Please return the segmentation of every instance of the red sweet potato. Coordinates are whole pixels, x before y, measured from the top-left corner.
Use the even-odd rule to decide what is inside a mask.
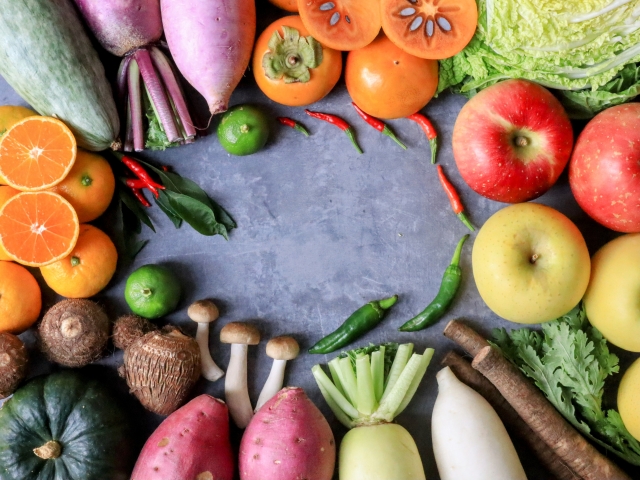
[[[328,423],[320,411],[306,395],[302,388],[284,388],[260,408],[245,431],[240,445],[239,466],[241,480],[330,480],[334,472],[336,453],[334,436]]]
[[[148,439],[143,448],[136,463],[130,480],[233,480],[234,470],[234,458],[229,439],[229,418],[227,406],[224,402],[208,395],[200,395],[167,417]]]

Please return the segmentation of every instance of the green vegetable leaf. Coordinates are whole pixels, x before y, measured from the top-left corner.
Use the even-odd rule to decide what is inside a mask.
[[[176,228],[180,228],[182,224],[182,218],[178,214],[172,207],[168,196],[163,189],[158,191],[159,195],[158,198],[155,199],[155,201],[158,206],[167,216],[173,223]]]
[[[543,392],[549,400],[568,421],[589,438],[634,465],[640,465],[640,444],[626,430],[618,413],[614,410],[604,411],[602,405],[606,378],[619,371],[617,356],[609,352],[607,343],[599,331],[589,324],[583,305],[579,306],[555,321],[544,324],[541,332],[525,329],[512,330],[509,334],[503,329],[494,331],[494,340],[505,356],[523,371]]]
[[[151,105],[148,105],[145,115],[146,115],[148,122],[145,141],[145,148],[152,150],[165,150],[168,148],[180,145],[180,142],[170,142],[163,129],[159,119]]]
[[[137,199],[127,189],[121,188],[119,190],[119,195],[122,202],[133,215],[141,222],[148,226],[155,234],[155,228],[150,218],[144,209],[145,207],[141,205]],[[137,234],[141,233],[141,226],[138,222],[133,228],[128,228],[127,230],[133,231]]]
[[[189,196],[169,190],[167,190],[166,195],[173,212],[200,233],[204,235],[210,236],[218,234],[228,238],[226,227],[222,224],[218,223],[212,210],[209,206]]]

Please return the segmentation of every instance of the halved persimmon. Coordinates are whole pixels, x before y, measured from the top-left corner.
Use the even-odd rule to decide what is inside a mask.
[[[419,57],[429,59],[441,59],[448,58],[460,52],[470,41],[475,33],[478,19],[476,0],[381,0],[382,28],[391,41],[406,52]]]
[[[50,264],[69,255],[75,246],[79,235],[79,224],[77,215],[70,203],[58,194],[45,192],[23,192],[9,198],[0,209],[0,243],[9,258],[24,265],[38,267]]]
[[[348,51],[362,48],[374,40],[381,29],[380,0],[298,0],[298,8],[302,21],[313,37],[324,45],[337,50]]]
[[[267,97],[276,102],[290,106],[304,106],[316,102],[328,94],[339,80],[342,70],[342,55],[340,51],[325,47],[309,35],[299,16],[293,15],[278,19],[266,28],[259,37],[254,48],[252,67],[253,74],[259,87]]]

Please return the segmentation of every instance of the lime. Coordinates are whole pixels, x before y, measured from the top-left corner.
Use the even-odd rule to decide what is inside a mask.
[[[217,130],[218,139],[225,150],[234,155],[250,155],[260,150],[266,143],[269,133],[269,122],[266,116],[261,110],[254,106],[248,105],[239,105],[231,108],[223,115]]]
[[[158,265],[149,264],[141,267],[136,270],[128,277],[125,288],[125,299],[133,313],[146,318],[152,319],[161,317],[175,310],[180,298],[181,288],[177,280],[170,270]]]

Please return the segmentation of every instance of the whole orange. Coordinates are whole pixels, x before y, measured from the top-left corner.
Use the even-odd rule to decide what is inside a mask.
[[[19,193],[19,191],[8,186],[0,186],[0,210],[4,203],[10,198]],[[6,253],[4,249],[0,243],[0,261],[9,260],[13,260]]]
[[[100,216],[109,206],[115,190],[115,178],[108,161],[101,156],[78,149],[75,163],[68,175],[63,181],[50,190],[59,194],[69,201],[76,211],[80,223],[85,223],[93,220]]]
[[[438,62],[434,60],[422,59],[406,53],[394,44],[381,33],[373,42],[363,48],[348,53],[345,70],[345,78],[347,89],[353,101],[368,114],[383,119],[389,119],[405,117],[418,111],[428,103],[436,92],[438,81]]]
[[[0,261],[0,332],[7,332],[18,334],[26,330],[34,324],[38,318],[42,307],[41,290],[34,276],[24,267],[12,262]]]
[[[272,4],[286,11],[291,12],[298,12],[298,9],[297,0],[269,0]]]
[[[36,112],[28,108],[20,106],[3,105],[5,106],[0,106],[0,137],[12,126],[19,121],[30,116],[34,116],[38,115]]]
[[[91,225],[85,224],[80,226],[80,233],[75,247],[70,255],[56,262],[40,268],[43,277],[48,286],[57,293],[68,298],[88,298],[98,293],[105,288],[115,273],[117,261],[117,253],[115,245],[105,233]]]

